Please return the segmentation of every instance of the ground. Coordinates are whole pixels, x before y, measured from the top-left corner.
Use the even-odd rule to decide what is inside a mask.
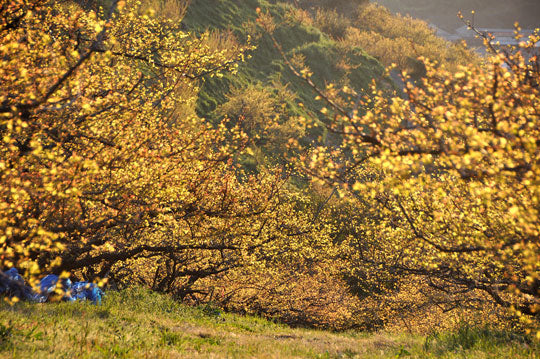
[[[540,346],[520,335],[468,329],[453,333],[440,333],[427,336],[404,334],[350,332],[340,333],[289,327],[260,318],[224,313],[210,306],[190,307],[174,301],[170,297],[149,292],[142,289],[133,289],[116,292],[109,291],[103,305],[95,306],[89,303],[46,303],[42,304],[18,303],[12,306],[3,302],[0,306],[0,357],[13,358],[112,358],[198,358],[447,358],[537,358]]]

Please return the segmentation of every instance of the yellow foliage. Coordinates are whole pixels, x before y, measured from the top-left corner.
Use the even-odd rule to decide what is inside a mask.
[[[467,308],[470,302],[480,311],[494,306],[509,310],[525,325],[535,324],[540,301],[540,234],[538,205],[540,198],[538,148],[539,138],[540,68],[535,46],[539,39],[537,34],[524,46],[509,53],[500,53],[488,59],[485,65],[458,66],[454,72],[422,58],[427,74],[416,87],[406,76],[405,98],[389,96],[373,84],[370,95],[361,100],[365,114],[343,109],[357,107],[358,101],[341,108],[338,91],[327,91],[324,98],[331,107],[326,124],[328,130],[342,134],[343,145],[339,148],[320,146],[298,160],[318,182],[336,186],[353,209],[346,220],[353,253],[352,277],[357,276],[356,268],[367,267],[363,279],[379,287],[386,281],[392,285],[382,289],[389,301],[394,301],[402,289],[401,278],[416,278],[429,290],[444,293],[455,301],[456,308]]]
[[[196,37],[182,31],[179,24],[169,18],[154,16],[135,2],[115,3],[104,14],[82,10],[68,3],[29,2],[21,0],[2,8],[0,51],[0,129],[3,140],[0,151],[0,267],[16,266],[24,270],[30,281],[39,276],[39,271],[74,272],[90,280],[106,276],[131,283],[138,280],[163,290],[186,291],[200,279],[240,266],[254,266],[275,250],[302,246],[309,221],[296,214],[294,204],[282,192],[288,175],[279,170],[266,170],[256,177],[244,175],[234,162],[235,156],[246,148],[250,140],[239,126],[224,122],[214,128],[193,114],[198,87],[197,79],[224,71],[234,71],[246,48],[215,34],[206,34]],[[165,279],[155,276],[162,267]]]
[[[424,57],[436,62],[444,64],[450,69],[454,70],[459,65],[464,65],[479,61],[476,55],[461,44],[454,44],[436,36],[434,30],[429,27],[427,23],[421,20],[391,14],[387,9],[375,3],[359,8],[357,18],[353,21],[352,26],[348,28],[343,40],[347,46],[359,46],[386,65],[396,64],[400,70],[404,70],[419,75],[423,75],[419,68],[422,64],[417,62],[417,57]]]

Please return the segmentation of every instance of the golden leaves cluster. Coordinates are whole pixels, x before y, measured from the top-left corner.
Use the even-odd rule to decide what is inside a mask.
[[[537,33],[518,48],[501,50],[480,65],[474,63],[447,71],[443,65],[421,58],[426,71],[425,77],[417,84],[404,72],[405,89],[403,95],[391,94],[374,83],[366,97],[354,97],[347,106],[338,105],[347,96],[345,91],[331,89],[322,94],[330,108],[322,117],[327,129],[340,135],[342,139],[340,146],[318,146],[299,159],[317,181],[338,186],[342,195],[366,216],[357,222],[359,230],[352,238],[362,250],[357,253],[358,265],[364,263],[399,278],[409,276],[422,278],[427,287],[452,294],[461,293],[462,302],[467,303],[472,297],[476,301],[513,310],[527,323],[537,315],[540,293],[539,279],[540,251],[538,218],[539,188],[539,141],[540,69],[536,45],[539,39]]]
[[[17,1],[2,9],[2,18],[12,22],[2,24],[0,44],[0,130],[2,141],[0,148],[0,267],[16,266],[24,270],[29,277],[38,276],[40,271],[77,271],[88,279],[119,273],[127,267],[116,264],[130,262],[128,273],[157,269],[144,267],[149,262],[181,261],[184,275],[193,277],[261,258],[253,254],[266,244],[274,246],[278,239],[288,238],[286,234],[266,233],[276,229],[276,207],[281,208],[280,191],[285,175],[269,171],[257,178],[244,176],[234,162],[235,155],[245,149],[249,139],[239,127],[225,123],[212,126],[193,114],[200,78],[235,70],[245,50],[252,46],[233,43],[218,47],[210,34],[195,36],[184,32],[176,22],[141,10],[141,4],[135,1],[113,2],[110,8],[102,11],[86,11],[69,2],[65,3]]]

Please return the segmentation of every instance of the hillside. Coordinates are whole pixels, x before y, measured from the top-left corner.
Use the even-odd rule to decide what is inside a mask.
[[[452,1],[442,0],[376,0],[376,2],[389,8],[391,11],[406,14],[423,19],[445,29],[451,31],[464,25],[456,16],[459,10],[469,18],[472,10],[476,11],[475,18],[475,24],[480,27],[499,28],[511,28],[516,20],[524,28],[534,28],[540,26],[540,2],[536,0],[518,0],[510,2],[503,0],[456,0]]]
[[[463,49],[436,37],[425,23],[419,21],[413,22],[387,13],[381,9],[368,6],[361,12],[359,6],[369,2],[359,0],[351,2],[309,1],[225,0],[217,2],[212,0],[195,0],[190,3],[183,21],[185,28],[196,33],[208,31],[218,38],[225,36],[230,40],[232,34],[240,44],[250,38],[255,48],[240,66],[237,73],[204,79],[197,102],[197,112],[202,117],[216,121],[225,116],[236,119],[241,117],[253,122],[251,128],[260,129],[277,117],[279,127],[271,134],[265,133],[266,143],[258,142],[258,163],[263,156],[279,157],[285,146],[279,142],[292,137],[298,138],[305,145],[318,139],[329,140],[338,143],[339,139],[329,136],[327,130],[322,127],[315,127],[303,132],[297,129],[293,118],[310,114],[320,117],[319,110],[326,104],[315,99],[315,92],[301,80],[293,74],[267,34],[256,25],[257,9],[272,16],[276,27],[273,34],[289,60],[299,60],[298,70],[305,65],[313,74],[312,80],[321,88],[331,83],[341,86],[345,85],[361,93],[373,79],[379,82],[384,81],[384,67],[394,63],[398,64],[400,70],[407,70],[415,76],[422,75],[422,66],[415,60],[420,55],[455,66],[470,58]],[[261,135],[258,131],[246,131],[253,137]],[[243,159],[244,164],[252,160]],[[357,18],[347,16],[357,14]]]
[[[384,71],[379,62],[358,47],[345,48],[315,27],[304,24],[294,18],[294,6],[281,3],[274,4],[264,0],[226,0],[217,2],[212,0],[195,0],[191,4],[183,21],[188,29],[200,32],[207,30],[231,30],[240,40],[245,39],[250,32],[257,17],[256,9],[259,8],[264,12],[268,11],[278,24],[275,35],[289,57],[301,55],[305,57],[306,64],[314,73],[314,81],[321,86],[326,82],[346,81],[359,90],[366,87],[372,78],[379,78]],[[263,86],[274,87],[278,83],[290,86],[298,96],[298,100],[306,105],[307,109],[314,110],[322,106],[314,98],[313,92],[294,76],[286,66],[282,58],[268,37],[264,35],[253,42],[257,47],[236,75],[226,75],[221,79],[211,79],[203,87],[199,101],[199,112],[207,116],[215,110],[219,104],[225,100],[225,95],[231,88],[245,86],[251,83],[257,83]],[[292,113],[297,114],[304,112],[290,101]],[[353,67],[356,71],[347,71],[347,66]]]
[[[138,289],[117,292],[109,292],[103,306],[95,306],[83,303],[49,303],[41,305],[19,303],[10,308],[3,300],[0,304],[0,357],[23,358],[33,357],[121,358],[145,357],[158,358],[395,358],[449,358],[456,357],[479,358],[511,357],[518,358],[533,357],[536,347],[530,347],[527,340],[521,336],[488,331],[463,329],[455,333],[435,333],[426,337],[403,334],[398,335],[385,333],[374,334],[355,332],[337,333],[294,328],[257,318],[224,313],[209,306],[194,308],[185,306],[165,296]]]

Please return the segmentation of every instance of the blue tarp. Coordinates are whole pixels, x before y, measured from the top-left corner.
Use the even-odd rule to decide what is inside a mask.
[[[46,276],[40,281],[39,292],[34,291],[30,286],[26,285],[23,278],[18,272],[16,268],[12,268],[4,272],[0,272],[0,295],[14,296],[27,301],[42,303],[47,301],[49,297],[57,288],[61,289],[65,293],[61,300],[68,301],[80,301],[89,300],[96,304],[100,304],[104,293],[96,284],[83,281],[72,283],[69,278],[64,278],[60,279],[59,276],[52,274]]]

